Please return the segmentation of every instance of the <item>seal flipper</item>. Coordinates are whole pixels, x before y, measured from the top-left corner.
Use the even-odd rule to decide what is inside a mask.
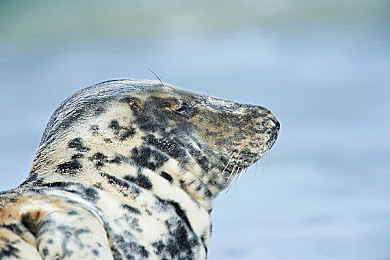
[[[3,225],[0,228],[0,259],[5,260],[17,259],[20,260],[42,260],[42,258],[34,246],[27,242],[12,231],[8,228]]]
[[[70,209],[64,212],[55,212],[48,215],[40,221],[38,225],[37,242],[37,248],[44,259],[98,259],[112,259],[112,255],[106,234],[101,224],[91,216],[86,214],[79,209],[76,210]]]
[[[6,208],[0,211],[0,218],[3,224],[0,227],[0,259],[99,259],[113,259],[108,239],[102,224],[91,214],[84,209],[72,203],[66,202],[59,198],[49,198],[23,198],[17,202],[8,204]],[[50,211],[44,210],[50,207]]]

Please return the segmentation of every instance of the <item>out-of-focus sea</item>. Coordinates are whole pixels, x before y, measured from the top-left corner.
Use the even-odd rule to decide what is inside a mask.
[[[271,110],[281,123],[280,137],[267,156],[238,178],[228,192],[222,192],[216,200],[212,218],[214,224],[209,256],[211,260],[225,259],[318,260],[355,260],[390,259],[390,22],[384,15],[362,14],[356,18],[337,16],[334,22],[331,14],[315,21],[302,19],[297,23],[270,21],[264,18],[265,23],[250,21],[241,26],[228,25],[224,27],[202,25],[196,28],[164,30],[159,34],[132,31],[131,37],[93,32],[91,37],[87,30],[77,34],[62,28],[58,36],[53,31],[45,31],[39,40],[39,28],[25,21],[24,27],[14,27],[21,33],[13,32],[12,22],[18,18],[27,20],[34,17],[20,6],[0,4],[0,12],[9,9],[8,18],[0,18],[0,51],[0,190],[10,189],[21,183],[27,175],[42,133],[50,115],[61,101],[81,88],[112,78],[155,78],[148,68],[159,74],[164,81],[186,89],[210,94],[226,99],[262,105]],[[46,22],[61,25],[53,13]],[[383,1],[371,1],[379,6],[390,7]],[[180,17],[187,25],[193,22]],[[194,22],[204,19],[195,15]],[[147,5],[136,2],[145,9]],[[309,1],[301,1],[303,7]],[[256,1],[245,1],[252,4]]]

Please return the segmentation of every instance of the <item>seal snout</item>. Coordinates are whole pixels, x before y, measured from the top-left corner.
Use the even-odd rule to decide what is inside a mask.
[[[274,114],[270,114],[273,116],[268,118],[270,119],[268,120],[271,120],[274,124],[276,128],[276,129],[279,133],[280,127],[280,122],[275,118],[276,117],[272,115]]]
[[[280,123],[276,118],[271,111],[264,107],[260,106],[250,106],[251,114],[252,112],[253,116],[261,120],[261,121],[265,120],[264,121],[272,122],[271,125],[275,128],[278,133],[280,129]]]
[[[249,114],[253,117],[252,126],[255,130],[256,134],[249,134],[250,139],[253,138],[259,140],[259,145],[258,150],[260,150],[260,157],[264,155],[268,150],[272,148],[279,134],[280,128],[280,122],[276,118],[271,111],[264,107],[260,106],[249,106]],[[252,123],[246,123],[250,125]]]

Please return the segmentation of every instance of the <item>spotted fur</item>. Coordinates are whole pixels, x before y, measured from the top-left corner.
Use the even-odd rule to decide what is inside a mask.
[[[275,142],[280,125],[271,112],[261,106],[245,105],[173,88],[158,81],[124,79],[104,82],[80,91],[63,102],[53,114],[45,130],[28,178],[17,188],[0,194],[0,259],[206,259],[211,232],[210,212],[213,206],[213,200],[219,192],[228,186],[232,178],[262,157]]]

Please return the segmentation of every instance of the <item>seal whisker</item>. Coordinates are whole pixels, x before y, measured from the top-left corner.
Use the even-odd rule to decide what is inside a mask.
[[[233,184],[233,182],[230,182],[228,187],[226,191],[227,194],[231,188]],[[229,180],[227,181],[230,181],[231,177],[234,176],[234,170],[233,170],[229,177]],[[236,168],[236,165],[235,166]]]
[[[250,163],[251,166],[253,163],[255,163],[255,175],[257,175],[257,170],[258,160],[256,157],[252,159]]]
[[[229,192],[233,184],[234,183],[229,183],[229,185],[227,189],[226,190],[226,194]]]
[[[227,194],[228,192],[231,188],[232,187],[234,182],[235,182],[239,179],[240,175],[241,174],[239,174],[242,168],[240,167],[238,167],[234,174],[230,175],[233,176],[235,175],[235,177],[234,181],[230,182],[226,192]]]
[[[228,163],[227,161],[226,165],[222,171],[222,173],[220,174],[224,175],[225,170],[226,170],[232,161],[232,160],[234,157],[234,153],[238,152],[237,148],[236,148],[229,154]],[[227,179],[231,178],[229,177],[231,176],[227,177]]]
[[[246,149],[242,149],[238,154],[236,160],[235,159],[235,164],[232,170],[232,171],[227,179],[226,183],[228,183],[234,175],[239,175],[240,171],[240,169],[243,169],[241,168],[239,166],[237,171],[236,168],[241,163],[243,159],[242,157],[245,150]]]
[[[243,151],[242,149],[237,155],[237,158],[234,162],[233,160],[234,164],[234,165],[230,174],[227,178],[226,182],[224,183],[228,183],[235,174],[235,170],[238,165],[240,159],[239,155],[240,156]],[[232,157],[233,159],[233,156]]]
[[[238,167],[236,176],[234,181],[237,181],[240,175],[241,176],[241,174],[240,174],[242,169],[241,167]]]
[[[234,175],[234,172],[236,165],[235,163],[232,167],[232,169],[229,175],[229,176],[226,177],[225,185],[226,184],[230,181],[230,180],[233,175]]]

